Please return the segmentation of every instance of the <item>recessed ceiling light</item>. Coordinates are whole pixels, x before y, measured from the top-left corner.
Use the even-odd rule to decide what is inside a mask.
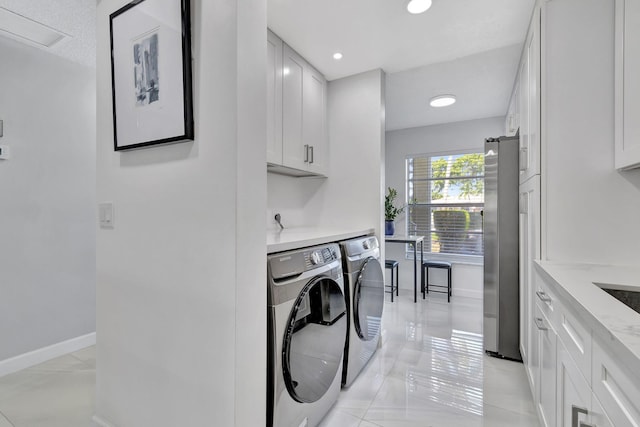
[[[432,4],[432,0],[410,0],[408,4],[407,5],[407,10],[412,14],[419,14],[424,12],[430,8]]]
[[[0,6],[0,34],[4,35],[19,41],[37,45],[41,47],[50,47],[69,36],[57,30],[13,12]]]
[[[441,95],[431,98],[430,103],[431,107],[442,107],[449,106],[455,103],[457,98],[453,95],[447,94],[449,95]]]
[[[336,60],[338,60],[342,59],[343,55],[341,54],[343,53],[337,52],[333,54],[333,58]]]

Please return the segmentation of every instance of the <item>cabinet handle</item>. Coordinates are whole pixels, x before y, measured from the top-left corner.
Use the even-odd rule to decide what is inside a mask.
[[[528,200],[527,193],[521,193],[520,196],[520,200],[519,204],[520,208],[520,212],[519,213],[523,214],[527,214],[528,212]]]
[[[534,318],[534,321],[537,328],[542,331],[547,331],[548,329],[548,328],[544,326],[543,319],[541,318]]]
[[[585,408],[572,405],[572,427],[580,427],[584,424],[580,422],[579,421],[579,415],[582,414],[588,415],[588,410]]]
[[[311,165],[314,161],[314,148],[313,146],[309,146],[310,150],[310,158],[309,162]]]
[[[528,168],[528,160],[527,147],[522,147],[520,150],[520,171],[523,172],[527,170]]]
[[[550,303],[552,300],[545,292],[541,291],[536,291],[536,294],[540,300],[546,303]]]
[[[304,147],[304,163],[310,162],[309,161],[309,145],[305,144]]]

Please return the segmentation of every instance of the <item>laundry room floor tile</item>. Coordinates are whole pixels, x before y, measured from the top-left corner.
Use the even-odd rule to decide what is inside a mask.
[[[402,291],[394,303],[385,302],[380,347],[350,387],[342,390],[338,400],[318,427],[512,427],[539,427],[523,364],[485,356],[482,342],[482,300],[454,297],[449,305],[440,295],[413,303],[413,293]],[[95,366],[95,345],[22,371],[0,378],[0,427],[88,427],[94,410]]]
[[[448,427],[462,425],[466,427],[538,426],[524,367],[521,363],[492,358],[484,353],[482,330],[482,300],[455,296],[449,304],[439,296],[428,297],[415,303],[407,291],[393,302],[385,301],[381,339],[381,346],[350,387],[342,390],[338,400],[322,425],[328,427],[327,420],[335,420],[334,415],[348,408],[365,409],[359,427]],[[358,416],[358,412],[349,412],[353,416]]]

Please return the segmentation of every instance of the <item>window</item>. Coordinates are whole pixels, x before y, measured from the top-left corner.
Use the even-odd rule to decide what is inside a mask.
[[[424,244],[425,252],[460,255],[483,256],[482,212],[484,205],[484,153],[457,153],[453,154],[425,155],[407,158],[407,179],[408,213],[407,230],[409,234],[417,234],[425,237]]]

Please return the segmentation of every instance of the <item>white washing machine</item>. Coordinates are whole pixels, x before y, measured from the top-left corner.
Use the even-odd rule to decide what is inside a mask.
[[[274,254],[267,256],[268,286],[268,337],[267,426],[278,427],[314,427],[320,422],[338,398],[341,384],[344,349],[347,330],[346,308],[340,250],[338,244],[328,244],[319,246]]]
[[[349,387],[376,351],[379,342],[384,301],[384,274],[379,261],[380,257],[379,242],[375,236],[367,236],[340,242],[343,258],[348,319],[349,323],[347,340],[345,346],[344,366],[342,380],[342,386]]]

